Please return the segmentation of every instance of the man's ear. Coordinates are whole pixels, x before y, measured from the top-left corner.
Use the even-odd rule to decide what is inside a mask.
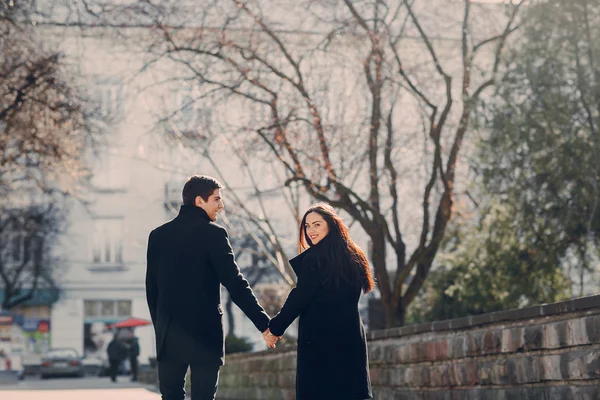
[[[195,205],[196,207],[200,207],[205,203],[202,197],[200,196],[196,196],[195,201]]]

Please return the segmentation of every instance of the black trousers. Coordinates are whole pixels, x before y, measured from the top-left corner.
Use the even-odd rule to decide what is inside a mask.
[[[138,377],[138,361],[137,357],[133,357],[129,359],[130,363],[131,373],[132,378],[131,376],[132,381],[137,381]]]
[[[109,359],[109,376],[113,382],[116,381],[116,378],[118,374],[120,365],[121,364],[121,360],[115,359]]]
[[[163,360],[158,362],[159,387],[163,400],[185,400],[185,377],[189,365],[191,369],[191,400],[214,400],[217,390],[218,380],[220,365],[205,365],[181,363],[176,361]]]

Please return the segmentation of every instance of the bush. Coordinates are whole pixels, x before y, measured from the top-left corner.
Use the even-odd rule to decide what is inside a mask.
[[[253,344],[247,340],[249,339],[245,337],[237,337],[233,335],[228,335],[225,340],[225,353],[228,354],[245,352],[249,352],[253,350]]]

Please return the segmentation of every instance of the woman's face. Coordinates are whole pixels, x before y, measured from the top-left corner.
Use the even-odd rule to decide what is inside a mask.
[[[319,213],[315,212],[310,212],[306,217],[306,223],[305,227],[306,233],[310,239],[313,245],[315,245],[321,241],[329,232],[329,228],[327,223],[324,219]]]

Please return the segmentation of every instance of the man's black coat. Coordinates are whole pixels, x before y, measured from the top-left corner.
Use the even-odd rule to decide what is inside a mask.
[[[220,294],[221,283],[227,288],[232,299],[252,321],[259,331],[263,332],[268,328],[269,318],[257,300],[234,260],[234,255],[225,229],[212,222],[204,210],[198,207],[184,205],[176,218],[150,232],[147,256],[146,290],[147,300],[156,335],[158,361],[165,359],[186,363],[222,365],[224,356],[224,340],[222,319],[223,311]]]

